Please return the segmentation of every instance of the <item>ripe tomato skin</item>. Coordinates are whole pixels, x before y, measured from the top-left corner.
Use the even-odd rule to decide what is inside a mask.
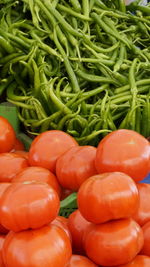
[[[147,222],[147,223],[142,226],[143,233],[144,237],[144,244],[141,251],[140,250],[140,254],[145,255],[150,257],[150,221]]]
[[[115,266],[118,267],[149,267],[150,265],[150,257],[143,255],[137,255],[130,263],[123,265]]]
[[[11,148],[12,150],[15,143],[16,138],[14,129],[13,128],[9,122],[8,120],[1,116],[0,117],[0,153],[3,153],[11,151]]]
[[[110,221],[106,223],[91,226],[89,232],[86,233],[86,237],[84,239],[84,244],[87,255],[92,261],[99,265],[106,266],[115,266],[128,263],[139,253],[143,245],[143,233],[141,227],[133,220],[130,217],[129,219],[125,219]]]
[[[55,189],[59,196],[61,195],[61,189],[56,177],[53,173],[46,169],[41,167],[27,167],[21,171],[12,179],[12,183],[15,182],[33,181],[37,182],[46,183],[53,187]]]
[[[24,151],[25,149],[25,147],[22,141],[17,138],[16,137],[13,149],[13,151],[19,150]]]
[[[59,156],[60,156],[70,148],[74,146],[77,146],[78,144],[75,139],[66,133],[62,131],[58,130],[51,130],[42,133],[34,139],[29,150],[29,162],[31,166],[37,166],[46,168],[53,172],[55,172],[56,162]]]
[[[3,195],[6,190],[11,184],[12,183],[0,183],[0,202]],[[0,234],[6,234],[10,231],[4,227],[4,226],[0,224]]]
[[[93,175],[97,174],[97,172],[95,166],[96,148],[92,146],[76,146],[71,148],[58,158],[56,165],[56,174],[59,181],[62,187],[75,191],[78,191],[79,188],[82,183],[88,178]]]
[[[102,139],[97,147],[97,151],[95,163],[98,173],[111,172],[116,172],[116,171],[125,173],[133,178],[137,182],[143,179],[147,176],[150,171],[149,160],[150,162],[150,148],[148,140],[138,133],[131,130],[121,129],[112,132]]]
[[[12,152],[14,153],[21,156],[22,157],[28,160],[28,156],[29,152],[22,150],[16,150]]]
[[[0,235],[0,267],[5,267],[3,260],[2,253],[3,246],[5,238],[5,235]]]
[[[56,267],[64,267],[69,261],[72,253],[70,241],[65,232],[59,227],[55,225],[47,226],[34,230],[29,230],[16,233],[10,232],[5,239],[3,248],[2,253],[5,265],[11,267],[51,267],[49,266]]]
[[[68,265],[66,266],[69,267],[97,267],[99,266],[95,264],[90,260],[86,257],[85,256],[77,255],[73,255],[72,254],[71,259]]]
[[[28,161],[24,158],[14,153],[1,153],[0,156],[0,182],[11,182],[12,178],[16,176],[21,170],[29,166]]]
[[[70,214],[70,215],[68,219],[68,225],[72,238],[72,243],[73,251],[76,253],[81,254],[85,254],[85,252],[83,244],[83,240],[84,234],[86,230],[91,224],[91,223],[86,220],[81,214],[79,210],[77,210]]]
[[[72,243],[72,238],[68,225],[68,219],[62,216],[58,216],[50,223],[56,225],[63,229],[69,238]]]
[[[141,226],[142,226],[149,221],[150,221],[150,189],[150,184],[140,183],[136,185],[138,186],[137,187],[139,192],[139,206],[137,210],[133,215],[132,218]]]
[[[21,183],[14,183],[9,187],[7,189],[2,197],[0,204],[1,220],[1,224],[8,229],[16,232],[21,231],[27,229],[33,229],[44,226],[54,220],[58,214],[60,205],[60,201],[58,195],[54,189],[48,185],[43,183],[34,183],[24,182],[27,184]]]
[[[137,209],[139,204],[139,199],[138,190],[136,185],[132,178],[131,178],[125,174],[117,172],[112,173],[107,173],[96,175],[91,177],[82,184],[78,192],[77,199],[79,209],[82,215],[87,220],[93,223],[97,224],[105,222],[110,220],[130,217]]]

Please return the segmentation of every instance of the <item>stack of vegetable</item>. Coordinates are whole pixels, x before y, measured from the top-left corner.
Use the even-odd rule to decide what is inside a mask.
[[[72,0],[68,1],[62,0],[23,0],[19,1],[9,0],[0,0],[0,93],[4,98],[18,106],[20,119],[25,126],[28,132],[36,135],[49,129],[62,130],[73,136],[81,144],[88,144],[97,145],[101,136],[105,135],[110,131],[122,128],[133,129],[146,137],[150,136],[150,97],[149,93],[150,83],[150,22],[149,18],[150,10],[149,4],[143,7],[136,2],[126,7],[123,0],[108,1],[94,0]]]
[[[0,116],[0,267],[7,267],[50,267],[87,267],[110,266],[123,267],[137,266],[148,267],[150,263],[150,184],[137,183],[145,178],[150,171],[150,144],[148,140],[135,131],[123,129],[112,132],[101,140],[97,148],[93,146],[80,146],[72,136],[59,130],[52,130],[41,133],[34,139],[28,152],[23,150],[23,144],[18,140],[10,123],[4,118]],[[66,218],[61,215],[61,204],[65,194],[70,194],[76,191],[78,208]]]

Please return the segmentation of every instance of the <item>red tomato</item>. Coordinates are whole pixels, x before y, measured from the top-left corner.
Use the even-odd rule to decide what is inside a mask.
[[[0,235],[0,267],[5,267],[2,255],[2,251],[5,238],[5,235]]]
[[[99,225],[91,225],[89,230],[86,234],[84,240],[84,244],[87,255],[92,261],[99,265],[106,266],[114,266],[128,263],[139,253],[143,245],[143,233],[141,228],[135,221],[131,219],[126,219],[110,221]]]
[[[54,189],[48,185],[43,183],[32,183],[27,182],[23,183],[13,183],[7,190],[2,197],[0,210],[1,212],[1,224],[8,229],[16,232],[19,231],[32,228],[33,229],[44,226],[54,220],[58,214],[59,210],[60,203],[58,195]]]
[[[14,129],[13,128],[9,122],[8,120],[1,116],[0,117],[0,153],[12,151],[10,150],[13,149],[15,142],[16,138]]]
[[[6,190],[11,184],[12,183],[0,183],[0,202],[3,195]],[[7,234],[9,230],[4,227],[4,226],[0,224],[0,233],[3,234]]]
[[[135,183],[132,178],[125,174],[117,172],[112,173],[107,173],[96,175],[90,178],[83,183],[79,189],[77,197],[78,207],[82,215],[87,220],[93,223],[97,224],[105,222],[110,220],[130,217],[137,209],[139,204],[139,199],[138,190]]]
[[[61,156],[59,158],[57,161],[56,166],[56,174],[59,181],[62,187],[75,191],[77,191],[82,183],[88,178],[93,175],[97,174],[97,172],[95,166],[96,148],[92,146],[76,146],[71,148]]]
[[[143,255],[138,255],[129,263],[124,265],[116,266],[117,267],[149,267],[150,265],[150,257]]]
[[[24,158],[16,154],[12,153],[1,153],[0,156],[0,182],[11,182],[12,178],[14,178],[20,171],[29,166],[28,163],[28,161]]]
[[[138,223],[142,226],[147,222],[150,221],[150,184],[146,184],[142,183],[141,184],[137,184],[137,186],[139,193],[139,205],[138,209],[132,217]]]
[[[72,243],[72,239],[70,231],[68,225],[68,219],[62,216],[58,216],[50,223],[56,225],[63,229],[69,238]]]
[[[29,152],[29,162],[31,166],[38,166],[46,168],[53,172],[55,172],[56,162],[59,156],[60,156],[70,148],[74,146],[77,146],[78,144],[75,139],[66,133],[62,131],[56,130],[51,130],[42,133],[34,139],[34,140],[31,145]]]
[[[29,152],[21,150],[16,150],[12,153],[14,153],[21,156],[22,157],[28,160],[28,158]]]
[[[95,264],[90,260],[86,257],[85,256],[77,255],[73,255],[72,254],[71,259],[68,265],[66,266],[69,267],[97,267],[99,266]]]
[[[61,196],[61,200],[65,199],[66,198],[73,193],[73,191],[68,189],[63,188],[61,189],[62,191]]]
[[[91,223],[84,219],[84,218],[81,214],[79,210],[76,210],[69,216],[68,221],[68,225],[72,238],[72,244],[74,253],[85,254],[85,251],[83,245],[83,237],[86,230],[91,224]]]
[[[20,150],[18,151],[22,150],[20,151],[25,150],[25,147],[22,141],[17,138],[16,137],[13,149],[13,151]]]
[[[5,265],[11,267],[52,267],[64,267],[69,262],[72,253],[71,248],[71,244],[69,239],[64,231],[60,227],[53,225],[47,226],[34,230],[29,230],[16,233],[10,232],[7,236],[4,242],[3,250],[2,252]]]
[[[114,172],[116,171],[125,173],[132,177],[136,182],[141,180],[146,177],[150,170],[149,162],[150,160],[150,148],[148,140],[138,133],[131,130],[122,129],[111,132],[101,140],[99,144],[97,150],[96,158],[95,162],[98,173],[110,172]]]
[[[150,257],[150,221],[148,221],[144,226],[143,224],[142,231],[143,229],[144,239],[144,245],[140,253],[140,254],[145,255]]]
[[[12,182],[19,182],[30,181],[34,181],[44,183],[46,183],[53,187],[55,189],[59,196],[61,195],[61,189],[56,177],[53,173],[46,169],[41,167],[27,167],[18,173],[12,180]]]

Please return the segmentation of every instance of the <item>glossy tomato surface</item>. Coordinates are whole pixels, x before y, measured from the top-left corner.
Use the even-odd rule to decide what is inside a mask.
[[[64,230],[67,235],[72,243],[72,238],[68,225],[68,219],[62,216],[58,216],[50,223],[56,225]]]
[[[150,257],[143,255],[138,255],[129,263],[124,265],[116,266],[117,267],[149,267],[150,265]]]
[[[5,235],[0,235],[0,267],[5,267],[2,255],[2,251],[5,238]]]
[[[33,229],[44,226],[54,220],[58,214],[59,210],[60,202],[58,195],[54,189],[48,185],[43,183],[32,183],[26,182],[24,183],[14,183],[10,186],[6,190],[1,199],[0,205],[1,219],[1,224],[8,229],[16,232],[27,229],[33,228]]]
[[[73,251],[76,253],[81,254],[85,254],[84,246],[83,244],[83,240],[84,234],[91,223],[86,220],[81,214],[79,210],[77,210],[72,213],[71,214],[68,219],[68,225],[72,238],[72,243]]]
[[[86,257],[85,256],[77,255],[73,255],[72,254],[71,259],[68,265],[66,266],[69,267],[97,267],[99,266],[95,264],[90,260]]]
[[[86,237],[84,239],[84,244],[87,255],[92,261],[99,265],[106,266],[115,266],[128,263],[135,258],[135,257],[140,251],[143,245],[143,233],[141,228],[134,220],[130,219],[123,219],[121,220],[116,220],[105,223],[99,225],[95,225],[91,226],[89,232],[86,233]]]
[[[10,232],[7,236],[5,240],[2,253],[5,265],[11,267],[65,267],[69,261],[72,253],[70,241],[66,234],[60,227],[53,225],[47,226],[34,230],[23,231],[18,233]]]
[[[97,172],[95,166],[96,148],[92,146],[77,146],[71,148],[61,156],[59,158],[57,161],[56,166],[56,174],[59,181],[62,187],[75,191],[77,191],[82,183],[88,178],[93,175],[97,174]]]
[[[140,254],[145,255],[150,257],[150,221],[149,221],[145,224],[144,224],[142,228],[144,236],[144,244],[140,253]]]
[[[139,196],[137,187],[135,181],[127,175],[122,173],[116,172],[111,173],[107,173],[96,175],[90,178],[83,183],[79,189],[77,197],[78,207],[82,215],[87,220],[93,223],[97,224],[105,222],[114,219],[127,218],[131,216],[137,209],[139,204]]]
[[[53,187],[55,189],[59,196],[61,195],[61,189],[56,177],[53,173],[46,169],[41,167],[27,167],[17,174],[12,180],[12,182],[19,182],[30,181],[34,181],[42,183],[46,183]]]
[[[14,129],[13,128],[9,122],[8,120],[1,116],[0,117],[0,153],[7,152],[11,151],[13,149],[15,142],[16,138]]]
[[[132,177],[136,182],[142,180],[147,176],[150,171],[149,160],[150,162],[150,146],[148,140],[138,133],[132,130],[120,129],[121,130],[114,131],[110,133],[105,137],[101,140],[98,146],[97,151],[95,163],[98,173],[111,172],[116,172],[116,171],[125,173]]]
[[[150,221],[150,184],[140,183],[136,185],[138,186],[137,187],[139,192],[139,206],[137,210],[133,215],[132,218],[136,221],[142,226],[149,221]]]
[[[6,190],[11,184],[12,183],[0,183],[0,202],[1,200],[3,195]],[[5,227],[1,225],[1,223],[0,224],[0,234],[7,234],[9,230],[5,228]],[[1,222],[1,217],[0,216],[0,220]]]
[[[14,153],[1,153],[0,156],[0,182],[11,182],[12,178],[14,178],[20,171],[29,166],[28,161],[24,158],[21,156]]]
[[[53,172],[55,172],[56,162],[59,156],[60,156],[70,148],[74,146],[77,146],[78,144],[75,139],[66,133],[62,131],[56,130],[51,130],[42,133],[34,139],[34,140],[31,145],[29,152],[29,162],[31,166],[38,166],[46,168]]]

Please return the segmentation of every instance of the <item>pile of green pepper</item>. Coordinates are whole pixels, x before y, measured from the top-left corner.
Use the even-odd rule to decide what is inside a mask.
[[[146,137],[150,137],[150,5],[142,7],[137,0],[126,8],[123,0],[108,1],[94,0],[50,0],[0,0],[0,96],[6,95],[8,101],[18,106],[18,116],[28,132],[36,135],[49,129],[57,129],[65,131],[75,137],[80,144],[88,144],[97,145],[100,138],[109,132],[121,128],[133,129]]]

